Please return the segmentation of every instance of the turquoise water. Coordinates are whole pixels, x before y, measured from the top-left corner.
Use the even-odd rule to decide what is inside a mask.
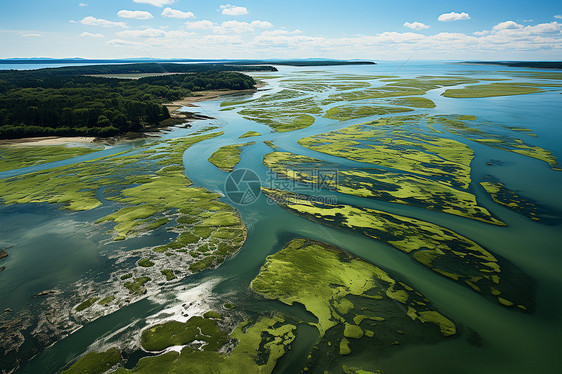
[[[134,349],[135,333],[160,311],[188,301],[217,306],[227,301],[233,301],[240,310],[250,313],[278,310],[305,319],[313,318],[300,308],[263,300],[249,290],[249,283],[257,274],[267,255],[274,253],[293,237],[307,237],[333,244],[388,270],[427,296],[441,312],[462,326],[457,337],[432,345],[409,345],[384,356],[354,356],[343,363],[352,366],[381,369],[386,373],[553,373],[562,363],[560,336],[562,329],[561,227],[537,223],[494,203],[476,182],[489,173],[498,178],[510,188],[555,210],[562,211],[562,172],[554,172],[543,162],[512,153],[479,145],[457,136],[449,136],[474,148],[471,190],[483,206],[507,223],[508,227],[500,227],[428,210],[324,191],[323,195],[332,195],[340,202],[378,209],[439,224],[470,238],[513,263],[536,281],[536,311],[530,315],[510,310],[425,268],[408,256],[383,243],[357,233],[317,224],[270,204],[263,195],[253,204],[236,206],[248,228],[248,239],[241,251],[216,270],[209,270],[187,278],[180,285],[163,286],[159,293],[89,323],[47,349],[41,349],[33,359],[23,364],[18,373],[54,373],[89,348],[97,349],[113,345]],[[110,243],[105,227],[91,223],[112,211],[113,206],[108,203],[89,212],[73,213],[46,205],[0,206],[1,247],[13,245],[2,265],[7,269],[0,274],[0,310],[10,307],[17,313],[43,314],[46,299],[32,296],[53,287],[72,294],[83,280],[102,282],[115,267],[134,266],[134,262],[117,265],[113,253],[155,245],[166,240],[169,234],[163,229],[149,235],[119,243]],[[209,124],[220,126],[225,135],[196,144],[187,150],[183,157],[187,175],[195,184],[224,194],[225,174],[206,160],[219,147],[236,142],[238,137],[249,130],[259,131],[263,136],[243,140],[257,143],[244,149],[238,169],[247,168],[258,174],[264,186],[268,185],[269,172],[262,164],[263,155],[271,151],[261,140],[274,140],[279,149],[350,165],[360,164],[311,151],[295,143],[300,138],[338,129],[378,117],[341,122],[320,118],[309,128],[286,133],[274,133],[266,126],[243,119],[234,111],[220,111],[220,103],[233,97],[199,103],[199,111],[216,119],[194,122],[192,129],[175,129],[164,134],[162,138],[180,137]],[[425,96],[435,101],[437,108],[407,113],[470,114],[494,124],[530,128],[539,136],[528,141],[551,151],[562,159],[561,99],[560,90],[550,88],[546,93],[485,99],[453,99],[440,96],[444,89],[432,90]],[[304,68],[282,67],[273,76],[294,77],[320,77],[330,73],[392,75],[408,78],[423,75],[465,74],[473,78],[511,77],[510,73],[526,69],[420,62],[408,64],[387,63],[371,66]],[[276,373],[294,373],[303,368],[306,354],[317,338],[314,328],[301,327],[293,351],[279,362]],[[71,163],[128,150],[143,149],[144,140],[114,147],[78,158],[0,174],[0,178]],[[256,96],[280,90],[280,79],[272,79]],[[466,338],[471,328],[481,336],[482,346],[470,345]],[[489,160],[501,160],[501,165],[487,166]],[[190,294],[195,286],[203,289],[202,293]],[[40,345],[29,343],[29,351]],[[325,98],[330,92],[315,94]],[[132,355],[131,366],[138,356]],[[237,100],[247,96],[236,95]]]

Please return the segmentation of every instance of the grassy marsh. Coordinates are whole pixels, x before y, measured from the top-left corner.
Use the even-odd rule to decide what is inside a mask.
[[[506,225],[492,216],[486,208],[479,206],[474,195],[468,191],[456,189],[446,184],[423,177],[373,168],[358,168],[348,169],[336,164],[326,163],[314,158],[285,152],[272,152],[264,156],[263,164],[283,177],[303,183],[322,184],[322,188],[332,188],[341,193],[362,197],[373,198],[394,203],[412,205],[494,224],[501,225]],[[321,170],[337,170],[337,179],[328,178],[319,180]]]
[[[61,374],[101,374],[106,372],[121,361],[121,352],[116,348],[111,348],[104,352],[89,352],[83,356],[69,368],[61,372]]]
[[[259,274],[251,283],[251,287],[268,299],[278,300],[288,305],[301,304],[318,319],[318,323],[312,323],[320,332],[320,339],[309,353],[305,371],[318,372],[335,372],[341,363],[338,357],[364,353],[384,355],[393,342],[398,341],[405,345],[426,342],[436,342],[456,334],[456,324],[435,310],[428,299],[418,292],[401,282],[385,271],[336,247],[318,241],[306,239],[294,239],[280,251],[268,257]],[[397,302],[407,309],[409,313],[397,313]]]
[[[520,272],[515,266],[491,253],[475,242],[446,228],[420,220],[376,210],[347,205],[333,205],[310,201],[304,196],[285,191],[262,188],[265,194],[276,202],[290,211],[322,224],[330,225],[360,232],[369,237],[382,241],[411,256],[417,261],[439,274],[483,294],[487,294],[495,298],[499,291],[505,299],[509,300],[527,310],[533,306],[533,285],[531,280],[521,274],[516,278],[512,275]]]
[[[441,95],[451,98],[480,98],[515,95],[520,95],[544,92],[544,90],[531,84],[519,83],[521,84],[497,82],[495,83],[475,85],[466,86],[465,88],[455,89],[448,89]]]
[[[353,106],[349,105],[340,106],[331,108],[326,111],[324,118],[333,119],[344,121],[354,119],[367,117],[375,115],[382,115],[394,113],[398,113],[412,111],[412,109],[406,108],[393,107],[375,106],[361,105]]]
[[[394,117],[352,126],[340,130],[300,139],[299,144],[312,150],[361,162],[368,163],[421,175],[435,178],[449,185],[466,189],[470,183],[470,163],[473,157],[473,152],[471,148],[460,142],[450,139],[426,135],[414,135],[409,131],[400,131],[399,127],[412,120],[416,121],[419,117]]]
[[[237,144],[224,146],[220,148],[210,156],[208,160],[214,165],[225,172],[229,172],[233,171],[235,166],[240,162],[240,155],[243,147],[255,144],[255,142],[251,142],[243,144]]]
[[[99,151],[99,149],[84,147],[74,147],[56,146],[0,146],[0,172],[3,171],[16,169],[58,161],[84,155]]]
[[[180,352],[171,351],[162,355],[142,358],[133,369],[129,370],[122,367],[113,372],[119,374],[131,372],[136,373],[217,373],[221,374],[234,373],[259,373],[268,374],[272,372],[277,362],[289,349],[295,337],[296,326],[288,323],[279,315],[274,315],[270,317],[263,317],[254,322],[247,320],[238,325],[231,334],[227,335],[214,319],[194,317],[184,323],[173,321],[151,327],[143,332],[141,338],[141,344],[146,348],[162,349],[175,344],[183,345]],[[230,341],[236,342],[233,349],[227,351],[222,348]],[[203,342],[203,347],[196,341]]]

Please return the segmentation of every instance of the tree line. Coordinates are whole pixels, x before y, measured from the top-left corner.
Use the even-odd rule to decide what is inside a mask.
[[[68,74],[68,69],[64,68],[23,71],[0,71],[0,138],[12,138],[53,135],[62,136],[86,136],[107,137],[130,131],[140,131],[157,126],[164,120],[170,117],[168,110],[162,103],[176,100],[188,96],[193,92],[204,90],[229,89],[238,90],[252,88],[255,84],[254,78],[241,73],[206,67],[202,72],[192,68],[195,72],[187,74],[176,74],[135,79],[121,79]],[[73,72],[88,73],[102,69],[96,66],[86,67],[71,67]],[[146,72],[154,72],[155,66],[143,68]],[[109,74],[116,74],[115,70],[105,69]],[[127,69],[119,67],[119,73]],[[134,69],[139,70],[137,65]]]

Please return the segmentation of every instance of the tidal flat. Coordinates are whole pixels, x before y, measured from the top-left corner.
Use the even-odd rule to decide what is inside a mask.
[[[555,371],[559,364],[558,352],[561,280],[559,274],[560,210],[559,187],[562,182],[559,117],[561,89],[555,73],[481,66],[472,71],[450,63],[417,64],[410,66],[281,67],[278,72],[251,74],[265,83],[258,90],[212,99],[184,109],[206,115],[187,126],[176,126],[127,144],[109,145],[98,158],[94,153],[76,160],[61,153],[59,162],[40,164],[23,153],[14,156],[35,166],[0,172],[0,223],[5,228],[0,247],[8,256],[0,259],[0,370],[22,374],[42,372],[145,373],[159,372],[228,373],[329,373],[446,374],[463,370],[487,374]],[[234,203],[224,182],[230,170],[251,169],[261,180],[262,194],[249,204]],[[516,94],[484,97],[448,97],[442,93],[490,84]],[[337,171],[337,179],[324,179],[322,171]],[[534,91],[522,94],[520,86]]]

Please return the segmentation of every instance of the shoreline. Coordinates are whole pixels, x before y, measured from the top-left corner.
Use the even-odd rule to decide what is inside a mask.
[[[265,86],[265,84],[261,82],[255,85],[255,88],[242,90],[220,90],[198,91],[195,96],[189,96],[179,100],[169,103],[161,104],[167,107],[170,113],[170,119],[190,121],[191,120],[208,118],[207,117],[189,112],[178,112],[183,106],[192,107],[196,107],[195,103],[215,99],[224,95],[252,93]],[[109,138],[101,138],[80,136],[76,137],[52,136],[47,136],[43,137],[36,137],[9,139],[0,139],[0,146],[39,146],[62,145],[66,145],[74,143],[78,143],[82,145],[95,143],[100,144],[111,143],[111,139],[115,139],[115,137]],[[122,134],[117,137],[128,139],[127,134]],[[138,133],[139,137],[151,130],[147,130],[146,132]]]
[[[64,145],[72,143],[89,144],[94,143],[97,138],[93,137],[70,137],[48,136],[43,137],[18,138],[14,139],[0,139],[0,146],[34,146],[57,145]]]
[[[244,94],[256,92],[260,88],[264,87],[266,85],[262,82],[258,82],[254,87],[255,88],[240,90],[218,90],[200,91],[194,92],[195,96],[188,96],[182,99],[168,103],[162,104],[167,107],[170,112],[171,118],[180,118],[185,117],[177,112],[180,109],[185,106],[190,107],[196,107],[194,103],[206,101],[215,99],[225,95],[236,94]]]

